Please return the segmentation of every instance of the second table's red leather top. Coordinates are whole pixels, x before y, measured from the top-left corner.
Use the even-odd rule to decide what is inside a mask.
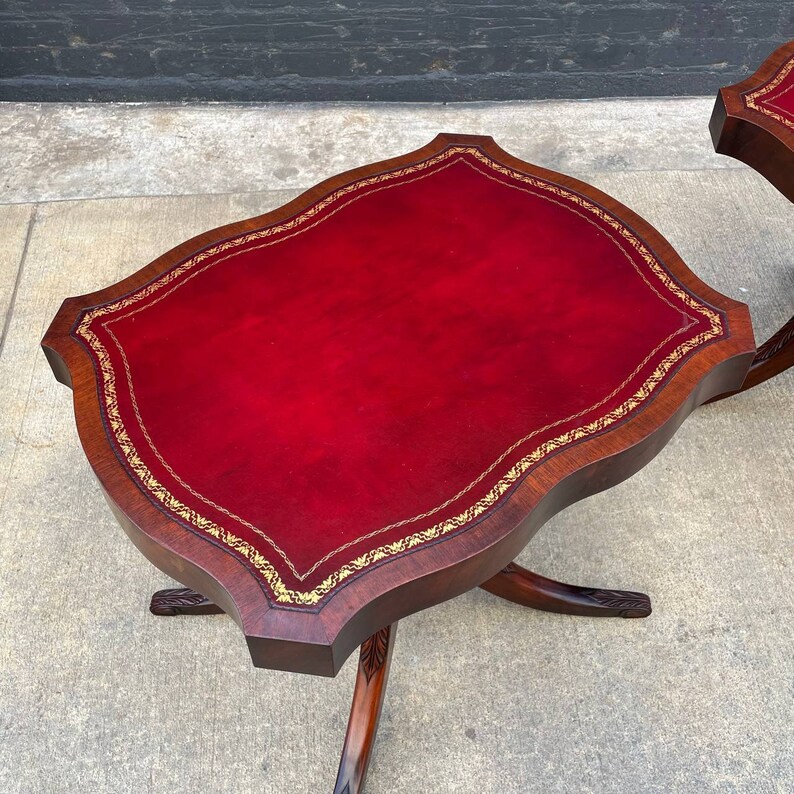
[[[761,86],[748,92],[743,96],[745,104],[748,108],[773,119],[789,129],[794,130],[794,56],[785,61],[772,77]]]
[[[89,349],[97,371],[107,432],[121,461],[152,503],[191,530],[237,555],[260,577],[274,604],[311,610],[356,572],[464,531],[493,509],[537,461],[628,418],[642,409],[690,352],[725,334],[723,315],[695,298],[670,276],[646,245],[607,211],[575,192],[495,162],[476,146],[452,145],[425,161],[359,180],[329,194],[292,219],[210,246],[125,297],[84,311],[71,333]]]

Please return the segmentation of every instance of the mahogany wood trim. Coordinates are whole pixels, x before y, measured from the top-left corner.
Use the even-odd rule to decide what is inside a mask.
[[[486,591],[512,602],[535,609],[570,615],[633,618],[647,617],[652,612],[650,599],[647,595],[638,592],[579,587],[558,582],[539,575],[522,567],[515,563],[511,563],[494,577],[479,586]]]
[[[755,73],[740,83],[721,88],[717,96],[709,127],[715,151],[742,161],[762,175],[788,199],[794,203],[794,130],[771,117],[747,107],[744,100],[746,94],[763,86],[794,56],[794,40],[773,51]],[[712,402],[747,390],[784,371],[794,365],[794,315],[760,347],[741,388],[718,396]]]
[[[751,388],[781,373],[794,366],[794,315],[764,343],[760,346],[740,390],[719,395],[708,402],[715,402]]]
[[[693,408],[714,396],[740,387],[756,349],[747,308],[707,286],[688,269],[670,245],[653,227],[615,199],[578,180],[524,162],[506,153],[490,137],[442,134],[427,145],[406,155],[352,170],[322,182],[278,210],[207,232],[179,245],[125,280],[88,295],[65,300],[42,343],[57,378],[73,388],[75,413],[81,442],[110,506],[127,534],[150,561],[170,576],[205,595],[236,620],[244,631],[255,666],[334,676],[352,651],[371,635],[407,615],[453,597],[483,583],[512,561],[544,522],[574,501],[623,481],[654,457]],[[701,300],[725,313],[729,334],[693,352],[637,415],[544,459],[520,481],[501,506],[464,532],[362,572],[342,585],[316,612],[291,610],[271,604],[256,577],[235,557],[185,529],[150,503],[116,457],[103,425],[92,362],[86,350],[69,333],[82,309],[120,296],[144,284],[200,248],[241,233],[272,224],[298,213],[327,193],[357,179],[424,160],[452,144],[475,145],[502,164],[577,191],[615,215],[645,242],[673,276]]]
[[[150,603],[150,613],[160,616],[172,616],[182,614],[186,615],[201,614],[205,615],[216,614],[225,614],[222,609],[201,594],[189,588],[172,588],[158,591],[152,596]]]
[[[375,739],[385,694],[397,628],[397,623],[379,630],[361,645],[354,693],[348,725],[335,787],[334,794],[358,794],[362,791]]]
[[[794,41],[790,41],[774,51],[752,75],[741,82],[719,90],[709,126],[715,151],[742,161],[760,173],[791,201],[794,201],[794,131],[771,117],[747,107],[744,100],[746,94],[764,85],[794,54]]]
[[[397,623],[379,630],[361,644],[351,709],[334,792],[338,794],[358,794],[362,791],[375,740],[386,689],[396,635]],[[152,597],[150,611],[154,614],[162,616],[205,614],[222,614],[223,610],[199,593],[188,588],[175,588],[158,591]]]

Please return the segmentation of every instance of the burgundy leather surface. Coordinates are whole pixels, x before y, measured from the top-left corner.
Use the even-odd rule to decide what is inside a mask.
[[[688,353],[723,333],[720,316],[679,287],[632,232],[580,195],[496,165],[475,147],[453,146],[427,161],[341,189],[289,222],[237,238],[198,254],[126,298],[86,312],[73,333],[90,351],[98,370],[108,431],[120,458],[154,503],[193,531],[210,537],[240,555],[262,578],[276,603],[311,609],[350,576],[372,564],[461,531],[494,508],[537,460],[639,411]]]
[[[757,110],[767,116],[775,119],[789,129],[794,128],[794,57],[783,64],[773,77],[762,86],[749,92],[745,96],[745,102],[749,108]]]

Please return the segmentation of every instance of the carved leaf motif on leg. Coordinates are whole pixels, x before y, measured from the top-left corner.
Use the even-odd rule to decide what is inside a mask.
[[[222,614],[223,610],[211,602],[203,595],[189,588],[171,588],[158,591],[151,597],[150,610],[153,614],[163,616],[172,616],[180,614]]]
[[[507,600],[530,608],[570,615],[584,615],[598,617],[646,617],[652,613],[650,599],[646,594],[632,591],[608,590],[600,588],[584,588],[555,581],[542,576],[511,562],[495,576],[479,585],[485,590]]]
[[[336,782],[333,794],[361,794],[372,750],[384,697],[397,625],[394,623],[370,636],[361,645],[352,705]]]
[[[621,617],[638,617],[647,616],[651,611],[650,599],[645,594],[626,591],[618,591],[598,589],[583,590],[582,594],[607,607],[621,610]]]
[[[787,346],[794,343],[794,315],[789,321],[764,343],[759,347],[756,355],[753,361],[753,365],[766,361],[782,351]]]
[[[360,654],[360,666],[364,673],[368,683],[374,674],[383,666],[387,652],[390,627],[387,627],[380,630],[370,637],[361,645]]]

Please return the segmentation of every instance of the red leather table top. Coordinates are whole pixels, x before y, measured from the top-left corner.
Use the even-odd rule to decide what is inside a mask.
[[[465,531],[495,509],[535,464],[642,411],[691,353],[726,334],[724,315],[686,291],[635,233],[599,205],[572,190],[497,163],[478,147],[457,144],[413,165],[369,176],[336,190],[286,221],[213,244],[123,297],[83,311],[71,333],[93,356],[106,429],[120,461],[155,506],[195,533],[237,555],[260,578],[274,604],[312,610],[351,577],[369,567]]]

